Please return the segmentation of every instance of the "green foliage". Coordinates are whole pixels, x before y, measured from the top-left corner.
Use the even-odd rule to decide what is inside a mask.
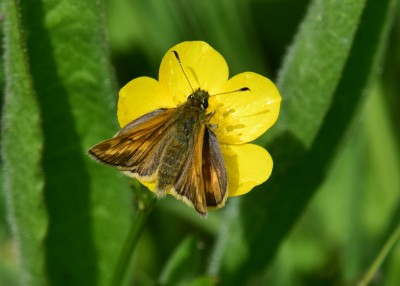
[[[394,248],[382,264],[376,257],[400,221],[400,147],[399,124],[400,22],[395,0],[326,1],[322,0],[174,1],[106,1],[50,0],[3,0],[0,11],[2,16],[3,58],[0,86],[5,85],[1,113],[2,183],[0,201],[0,213],[6,213],[7,221],[0,219],[0,285],[109,285],[113,281],[142,285],[341,285],[357,282],[375,259],[380,269],[374,279],[378,284],[395,285],[399,284],[400,247]],[[151,213],[131,203],[142,199],[132,195],[128,180],[117,171],[93,162],[86,154],[88,148],[117,132],[115,105],[119,88],[132,78],[143,75],[157,77],[159,63],[166,50],[180,41],[197,39],[207,41],[226,58],[232,75],[248,70],[263,74],[276,81],[283,97],[281,114],[276,125],[257,141],[269,150],[274,160],[272,178],[245,196],[229,199],[225,209],[211,213],[205,221],[183,204],[171,198],[158,202]],[[114,277],[130,265],[129,277]],[[130,264],[131,249],[135,250]]]
[[[10,224],[12,224],[16,243],[19,253],[21,280],[25,285],[45,285],[46,277],[44,269],[45,261],[44,241],[48,222],[43,203],[44,174],[40,166],[41,153],[43,148],[43,135],[40,124],[40,115],[26,53],[25,44],[19,20],[18,8],[14,2],[8,1],[4,10],[8,12],[4,26],[5,46],[4,65],[7,85],[5,91],[3,120],[2,125],[2,143],[4,166],[4,189],[9,209]]]
[[[127,182],[110,170],[94,164],[85,154],[89,147],[116,130],[116,125],[112,115],[115,102],[115,90],[104,38],[104,31],[101,7],[89,2],[69,1],[46,1],[42,2],[26,1],[20,7],[16,1],[6,1],[4,32],[5,36],[6,94],[3,115],[3,145],[5,180],[11,228],[21,257],[20,262],[22,270],[21,281],[27,285],[43,285],[47,283],[55,285],[102,285],[109,279],[123,240],[128,231],[130,207],[129,200],[129,190]]]
[[[162,285],[188,285],[190,281],[196,278],[196,273],[199,267],[200,263],[200,256],[199,247],[194,237],[189,236],[182,241],[174,252],[170,257],[163,270],[160,276],[159,283]]]

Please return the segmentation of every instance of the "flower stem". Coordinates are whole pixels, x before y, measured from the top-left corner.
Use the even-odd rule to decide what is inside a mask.
[[[146,190],[141,189],[138,185],[134,183],[133,186],[135,199],[137,206],[128,236],[124,244],[118,259],[117,263],[111,282],[110,286],[117,286],[122,285],[125,276],[131,262],[135,247],[138,241],[143,230],[147,219],[153,208],[156,201],[156,197],[150,192]]]
[[[375,259],[365,274],[362,278],[357,285],[360,286],[364,286],[369,285],[369,284],[375,275],[375,274],[382,263],[392,248],[393,248],[400,237],[400,220],[397,225],[393,231]]]

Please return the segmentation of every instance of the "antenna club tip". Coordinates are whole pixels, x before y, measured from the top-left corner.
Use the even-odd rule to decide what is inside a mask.
[[[174,53],[175,57],[180,61],[179,55],[177,51],[174,50],[170,52]]]

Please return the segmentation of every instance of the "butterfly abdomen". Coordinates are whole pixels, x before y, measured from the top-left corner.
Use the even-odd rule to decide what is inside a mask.
[[[157,185],[156,189],[158,195],[163,195],[173,186],[183,167],[187,159],[188,154],[184,152],[185,148],[185,144],[174,138],[166,148],[166,149],[161,160],[158,172]]]

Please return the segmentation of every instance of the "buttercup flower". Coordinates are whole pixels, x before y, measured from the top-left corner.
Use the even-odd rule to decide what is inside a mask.
[[[185,102],[190,94],[199,88],[210,93],[209,103],[207,113],[215,112],[208,124],[215,127],[213,131],[219,142],[226,167],[228,180],[228,197],[246,194],[254,187],[266,181],[272,172],[273,162],[269,153],[263,148],[257,145],[249,143],[261,135],[275,123],[279,114],[281,97],[277,88],[270,80],[258,74],[250,72],[241,73],[229,79],[228,67],[223,57],[205,42],[195,41],[181,43],[171,48],[165,55],[161,63],[159,74],[159,81],[148,77],[140,77],[132,80],[120,90],[118,105],[118,119],[121,127],[145,114],[161,108],[175,108]],[[179,55],[185,74],[182,71],[176,57],[172,51],[176,51]],[[141,182],[154,192],[155,183]],[[248,91],[236,91],[247,87]]]

